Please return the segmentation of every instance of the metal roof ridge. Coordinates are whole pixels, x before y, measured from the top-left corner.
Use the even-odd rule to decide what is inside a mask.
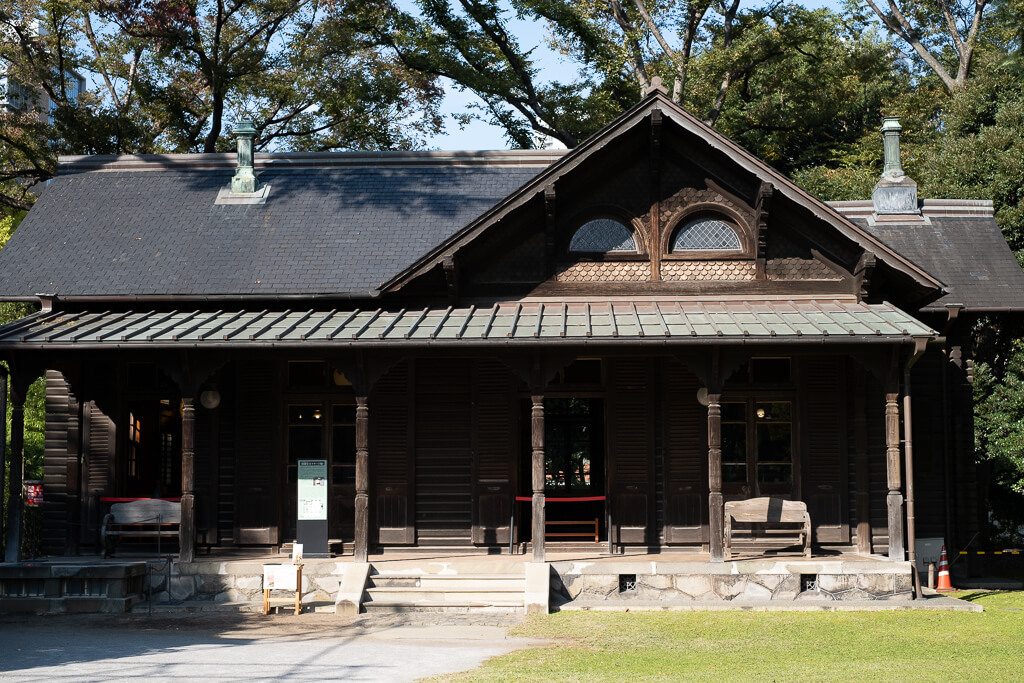
[[[254,160],[255,168],[299,167],[427,165],[435,166],[516,166],[545,167],[563,157],[568,150],[454,150],[404,151],[382,150],[375,151],[257,153]],[[65,155],[58,158],[60,170],[138,171],[145,170],[198,170],[233,169],[236,163],[236,154],[226,153],[152,154],[128,155]]]

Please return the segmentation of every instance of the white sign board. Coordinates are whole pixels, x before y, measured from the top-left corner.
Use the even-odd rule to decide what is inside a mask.
[[[298,478],[297,493],[298,501],[297,520],[326,520],[328,491],[327,482],[327,460],[311,460],[299,459],[298,464]]]
[[[297,565],[291,564],[280,564],[278,565],[263,565],[264,574],[263,579],[263,586],[264,590],[280,590],[293,591],[297,590]]]

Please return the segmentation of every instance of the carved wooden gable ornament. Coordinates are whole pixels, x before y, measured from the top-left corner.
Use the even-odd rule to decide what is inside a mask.
[[[885,281],[918,300],[939,295],[941,283],[796,185],[655,91],[614,123],[557,162],[397,278],[383,285],[383,291],[397,291],[442,266],[450,288],[498,296],[586,296],[657,294],[733,294],[784,295],[800,293],[866,295],[865,273],[885,270]],[[869,272],[861,266],[867,254],[879,264]]]

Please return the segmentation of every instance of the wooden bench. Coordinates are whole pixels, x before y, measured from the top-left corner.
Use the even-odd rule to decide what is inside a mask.
[[[724,559],[729,560],[732,555],[732,542],[733,522],[751,524],[792,527],[799,524],[797,531],[803,548],[803,553],[806,558],[811,558],[811,523],[806,504],[801,501],[794,501],[771,497],[763,497],[740,501],[732,501],[725,503],[724,522]]]
[[[568,521],[557,521],[545,520],[546,527],[553,526],[570,526],[583,527],[585,530],[577,531],[552,532],[545,530],[545,537],[589,537],[591,533],[590,529],[593,529],[592,533],[595,543],[599,541],[599,519],[595,518],[592,520]]]
[[[181,502],[158,499],[140,499],[132,501],[116,503],[111,506],[110,513],[103,518],[101,532],[105,558],[111,556],[119,540],[125,538],[155,538],[159,541],[165,538],[178,540],[181,517]]]

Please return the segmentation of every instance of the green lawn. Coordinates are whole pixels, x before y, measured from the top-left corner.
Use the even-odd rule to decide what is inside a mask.
[[[464,681],[734,680],[778,681],[915,680],[947,681],[961,679],[983,681],[1024,680],[1024,591],[960,595],[984,606],[984,613],[938,611],[789,613],[785,612],[568,612],[532,618],[509,635],[550,640],[551,646],[518,651],[492,660],[477,670],[442,679]]]

